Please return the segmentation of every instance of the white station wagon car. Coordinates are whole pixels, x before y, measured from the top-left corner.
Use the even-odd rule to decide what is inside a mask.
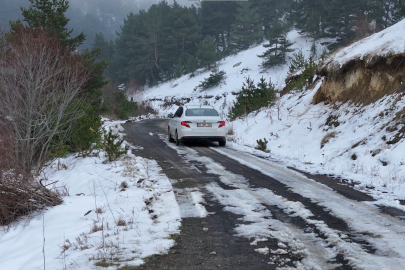
[[[218,112],[211,106],[185,105],[187,106],[180,106],[177,110],[174,115],[169,115],[170,120],[168,126],[168,137],[171,142],[175,141],[177,145],[185,141],[201,140],[218,141],[220,146],[226,146],[226,133],[225,122],[220,117]]]

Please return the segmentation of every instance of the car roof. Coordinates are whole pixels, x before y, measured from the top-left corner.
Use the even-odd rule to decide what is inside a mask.
[[[199,108],[206,108],[213,109],[213,106],[209,105],[185,105],[184,107],[188,109]]]

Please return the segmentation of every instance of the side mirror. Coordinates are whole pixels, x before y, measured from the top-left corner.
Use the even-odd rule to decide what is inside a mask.
[[[169,113],[168,116],[168,118],[173,118],[174,115],[171,113]]]

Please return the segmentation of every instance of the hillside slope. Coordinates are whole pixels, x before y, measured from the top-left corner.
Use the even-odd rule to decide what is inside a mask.
[[[397,58],[403,54],[404,46],[399,36],[405,24],[405,20],[400,23],[340,51],[324,61],[311,89],[296,93],[290,93],[281,97],[278,108],[264,108],[247,116],[228,123],[230,147],[252,152],[263,157],[275,158],[287,166],[291,166],[311,172],[333,174],[342,178],[348,178],[350,183],[359,189],[364,189],[376,198],[378,204],[393,205],[405,209],[400,203],[405,197],[405,162],[404,158],[405,144],[403,137],[405,133],[405,100],[403,92],[399,91],[402,84],[401,71],[403,67],[401,62],[396,77],[394,66],[398,65]],[[143,99],[150,100],[162,117],[173,111],[181,104],[209,104],[215,106],[225,119],[236,97],[232,92],[239,91],[245,78],[249,76],[256,81],[262,77],[270,79],[280,91],[284,86],[289,64],[262,71],[259,66],[262,60],[256,56],[263,52],[265,48],[261,45],[225,59],[219,64],[219,69],[226,71],[227,77],[224,85],[202,92],[193,89],[210,73],[202,72],[194,77],[184,76],[176,80],[147,90]],[[295,43],[294,50],[302,49],[307,58],[310,54],[311,40],[304,37],[293,31],[289,35],[290,40]],[[269,154],[253,149],[257,144],[257,139],[268,139]],[[374,85],[380,85],[376,95],[371,88]],[[385,86],[393,75],[392,84]],[[388,71],[386,64],[391,67]],[[320,46],[317,51],[322,52]]]
[[[315,95],[313,100],[314,104],[322,102],[333,102],[340,101],[345,102],[352,101],[356,103],[367,105],[378,100],[384,96],[396,93],[402,93],[405,89],[403,83],[405,79],[405,48],[403,34],[405,30],[405,19],[403,21],[369,37],[359,41],[337,52],[324,62],[320,68],[319,73],[326,78],[320,88]]]

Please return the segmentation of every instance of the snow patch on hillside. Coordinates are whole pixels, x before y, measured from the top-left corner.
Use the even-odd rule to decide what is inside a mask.
[[[262,44],[247,50],[227,57],[220,61],[218,69],[226,71],[226,80],[218,87],[209,89],[205,91],[200,91],[199,85],[204,79],[209,77],[210,71],[202,69],[196,72],[195,76],[190,78],[190,75],[185,75],[181,77],[146,90],[143,98],[147,100],[152,100],[151,105],[159,111],[161,116],[165,116],[170,112],[174,112],[177,106],[172,104],[163,107],[165,100],[180,99],[184,98],[183,103],[198,105],[208,104],[212,105],[225,116],[236,97],[232,92],[239,92],[243,83],[248,76],[256,82],[263,77],[267,81],[271,80],[277,89],[281,90],[285,85],[285,79],[288,73],[288,65],[277,66],[264,71],[260,67],[263,59],[257,56],[263,54],[266,49]],[[301,50],[306,58],[310,58],[313,39],[301,35],[296,31],[291,31],[287,37],[295,44],[291,48],[297,52]],[[320,55],[324,47],[317,43],[317,51]],[[292,52],[287,55],[292,58]]]
[[[403,140],[395,144],[388,144],[396,132],[387,131],[387,125],[395,125],[393,120],[405,105],[404,96],[388,96],[365,107],[359,107],[348,104],[326,105],[322,103],[313,106],[312,100],[323,79],[314,77],[314,81],[318,79],[314,88],[303,92],[287,94],[280,99],[279,111],[275,108],[264,108],[232,122],[227,121],[227,127],[229,131],[228,146],[239,150],[258,153],[267,158],[274,158],[290,166],[314,173],[331,174],[344,180],[349,184],[372,195],[377,201],[376,203],[405,209],[400,203],[405,197],[405,144]],[[187,75],[172,81],[147,90],[144,98],[153,100],[151,105],[158,110],[161,116],[165,116],[169,113],[174,113],[178,106],[166,101],[175,99],[182,104],[208,104],[214,106],[225,120],[236,97],[232,92],[238,92],[247,76],[257,81],[263,76],[267,80],[271,80],[280,91],[285,85],[289,63],[263,71],[260,67],[262,59],[257,56],[266,50],[262,44],[246,51],[227,57],[219,63],[219,70],[225,70],[227,76],[224,84],[206,91],[194,90],[203,79],[210,75],[206,70],[191,78]],[[405,25],[405,20],[353,45],[331,58],[343,63],[353,57],[370,53],[404,52],[403,38],[399,36]],[[288,34],[296,50],[301,49],[308,58],[313,41],[293,31]],[[265,137],[270,154],[251,149],[258,145],[256,141]],[[319,46],[316,50],[320,53],[323,49]],[[400,130],[402,126],[398,124],[395,129]]]
[[[405,52],[405,38],[403,34],[405,30],[405,19],[396,24],[370,36],[355,43],[339,51],[326,61],[325,60],[325,65],[336,65],[341,66],[347,62],[353,59],[362,59],[368,55],[382,56],[386,56],[390,54],[400,54]]]

